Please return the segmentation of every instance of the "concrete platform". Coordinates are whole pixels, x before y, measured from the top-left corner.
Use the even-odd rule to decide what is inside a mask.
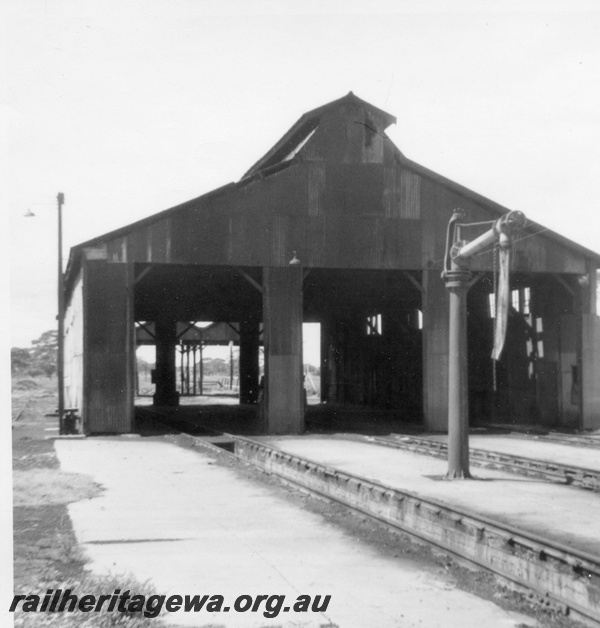
[[[447,462],[441,459],[344,439],[319,435],[315,436],[267,438],[260,439],[286,452],[400,489],[406,490],[472,511],[577,549],[585,553],[600,556],[600,494],[567,485],[551,483],[498,471],[476,468],[470,469],[476,480],[445,481],[443,477],[447,470]],[[537,457],[537,449],[528,453]],[[562,450],[562,445],[550,446]]]
[[[89,474],[105,488],[102,496],[70,505],[69,510],[78,540],[91,560],[89,567],[97,573],[131,574],[141,581],[151,580],[158,592],[165,595],[223,594],[229,606],[238,595],[286,595],[290,601],[301,594],[333,596],[326,614],[283,613],[276,619],[267,619],[260,613],[174,613],[166,616],[170,622],[192,626],[295,626],[311,628],[332,624],[344,628],[399,628],[452,626],[498,628],[536,625],[533,619],[507,612],[492,603],[457,589],[449,576],[405,558],[385,555],[361,544],[322,517],[289,502],[282,491],[244,477],[241,472],[216,464],[209,455],[186,450],[171,444],[136,437],[110,438],[55,442],[62,470]],[[316,439],[289,439],[288,446],[317,445]]]

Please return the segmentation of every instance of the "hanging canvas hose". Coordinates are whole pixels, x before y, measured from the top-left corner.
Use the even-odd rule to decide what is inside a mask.
[[[467,316],[467,296],[472,275],[468,268],[469,260],[497,242],[499,246],[499,277],[496,298],[496,325],[494,339],[493,357],[496,362],[502,351],[505,341],[509,309],[509,272],[511,237],[514,230],[524,227],[526,217],[519,211],[510,212],[494,222],[492,228],[473,240],[466,243],[462,238],[461,228],[467,227],[459,222],[464,218],[464,212],[456,209],[448,223],[443,276],[449,293],[448,395],[448,469],[446,479],[465,479],[471,477],[469,469],[469,408],[468,385]]]
[[[509,278],[510,256],[510,248],[506,247],[500,246],[498,263],[499,271],[496,296],[495,301],[496,311],[492,360],[499,361],[505,342],[508,318],[510,295]]]

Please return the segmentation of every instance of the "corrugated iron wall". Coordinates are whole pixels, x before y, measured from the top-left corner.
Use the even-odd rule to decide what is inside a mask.
[[[69,408],[76,408],[81,412],[83,405],[83,348],[84,342],[83,289],[83,274],[81,270],[74,282],[69,301],[66,305],[64,331],[64,366],[65,406]]]
[[[264,326],[265,382],[263,407],[266,431],[270,434],[302,433],[304,429],[304,405],[302,359],[302,324],[303,316],[302,293],[302,269],[299,265],[289,266],[282,268],[265,268],[263,276],[264,294],[263,316]]]
[[[305,266],[326,268],[417,269],[441,267],[444,251],[446,227],[454,209],[459,207],[465,210],[467,222],[493,221],[498,217],[497,213],[437,182],[395,164],[373,163],[332,163],[316,161],[293,164],[278,172],[229,189],[220,195],[196,201],[175,216],[167,216],[124,236],[109,241],[107,247],[108,260],[114,262],[151,262],[213,265],[282,266],[288,263],[295,251]],[[512,269],[519,272],[585,273],[585,259],[578,253],[544,236],[542,229],[531,227],[522,232],[515,242]],[[489,252],[473,259],[472,270],[493,270],[493,255]]]
[[[242,181],[205,196],[106,240],[107,263],[89,263],[90,283],[84,278],[85,361],[84,365],[86,400],[102,431],[126,431],[129,414],[132,354],[128,328],[133,325],[129,276],[132,263],[177,264],[208,266],[268,268],[265,281],[277,286],[277,270],[286,275],[294,251],[305,269],[385,269],[423,271],[423,405],[427,429],[445,429],[448,391],[447,370],[448,355],[447,292],[441,277],[447,224],[456,207],[466,211],[466,222],[492,221],[498,218],[497,207],[403,158],[383,132],[390,120],[381,112],[351,99],[311,121],[312,136],[293,161],[279,163]],[[513,249],[513,273],[588,274],[583,252],[546,236],[540,227],[532,226],[520,233]],[[370,403],[384,387],[401,395],[400,388],[368,361],[382,352],[372,338],[367,353],[357,344],[355,354],[331,364],[331,389],[340,397]],[[271,368],[286,374],[272,391],[281,406],[290,402],[284,378],[296,382],[295,361],[280,357],[291,355],[278,349],[271,353]],[[575,332],[580,364],[592,364],[592,357],[582,357],[582,336],[587,333],[591,347],[596,341],[595,328],[578,320]],[[493,271],[494,256],[488,251],[472,260],[473,271]],[[275,346],[290,331],[288,326],[278,327],[271,312],[271,347]],[[279,308],[286,321],[292,316],[285,308],[298,309],[295,292],[289,303],[272,300],[273,312]],[[547,360],[546,381],[552,380],[556,360]],[[181,287],[173,281],[163,291],[172,297]],[[596,403],[594,383],[587,382],[592,406]],[[562,321],[557,313],[550,323],[558,328]],[[561,355],[562,348],[551,347],[553,357]],[[485,227],[471,233],[475,238]],[[515,358],[519,368],[525,363]],[[565,377],[561,365],[555,367]],[[349,345],[339,350],[349,352]]]
[[[84,382],[83,425],[86,434],[110,433],[127,433],[133,430],[133,393],[134,327],[133,309],[132,264],[110,263],[103,261],[85,261],[83,277],[83,316],[85,333],[83,370]]]
[[[448,365],[449,337],[448,292],[438,270],[423,272],[423,378],[423,395],[425,428],[430,431],[441,431],[447,429],[448,413]]]

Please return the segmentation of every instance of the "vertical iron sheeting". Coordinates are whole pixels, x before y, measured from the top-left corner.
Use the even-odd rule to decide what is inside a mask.
[[[274,216],[271,233],[271,263],[275,266],[282,266],[290,261],[292,254],[288,244],[287,234],[289,219],[287,216]]]
[[[84,320],[85,332],[84,375],[84,426],[86,433],[131,433],[133,420],[133,336],[134,330],[132,288],[130,275],[132,270],[128,264],[87,261],[84,267]]]
[[[385,217],[397,219],[400,218],[417,220],[421,218],[421,204],[420,199],[421,177],[407,170],[402,170],[396,166],[387,166],[384,171],[384,189],[383,193],[384,199]]]
[[[536,231],[527,229],[519,234],[513,246],[514,260],[510,269],[528,272],[585,273],[585,259],[560,244],[540,235],[535,235]],[[535,228],[539,232],[541,228]]]
[[[83,345],[84,341],[83,316],[83,274],[81,270],[74,283],[65,312],[64,360],[65,388],[65,399],[66,407],[78,408],[81,413],[83,400]]]
[[[425,426],[428,431],[442,431],[447,429],[448,393],[448,362],[449,340],[448,295],[446,288],[438,270],[423,271],[423,342],[424,414]]]
[[[265,358],[265,413],[268,433],[301,433],[304,429],[304,400],[302,384],[302,322],[303,318],[302,279],[302,266],[289,266],[283,267],[266,267],[263,272],[263,303]]]
[[[325,166],[325,162],[310,162],[308,166],[308,216],[318,216],[323,214],[324,210],[323,204],[324,192],[326,183]]]

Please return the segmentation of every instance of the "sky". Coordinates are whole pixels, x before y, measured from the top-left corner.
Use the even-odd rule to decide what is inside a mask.
[[[11,346],[25,346],[56,324],[57,228],[56,194],[63,191],[64,264],[71,246],[235,181],[282,136],[303,113],[352,92],[398,118],[387,134],[407,157],[594,250],[600,251],[597,211],[600,188],[600,4],[594,0],[454,2],[385,0],[260,1],[256,0],[8,0],[4,3],[1,118],[2,144],[2,242],[7,260],[0,287],[10,298],[4,300],[2,314],[10,318]],[[36,218],[22,217],[29,208]]]

